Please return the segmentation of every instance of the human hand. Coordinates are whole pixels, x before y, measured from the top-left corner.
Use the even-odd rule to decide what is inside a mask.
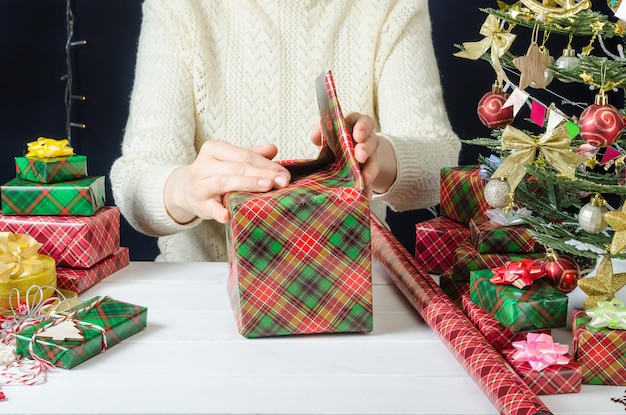
[[[371,196],[371,192],[380,193],[386,193],[395,180],[397,173],[397,162],[394,150],[391,145],[385,137],[377,135],[374,131],[374,121],[371,117],[354,112],[348,114],[345,118],[355,143],[354,151],[356,160],[360,163],[361,171],[365,184]],[[313,130],[311,137],[314,144],[321,145],[322,141],[322,133],[320,128]]]
[[[223,204],[222,197],[226,192],[237,191],[264,192],[276,188],[282,188],[288,185],[290,178],[289,172],[278,163],[271,161],[277,154],[277,147],[271,144],[252,148],[238,147],[223,141],[209,140],[203,144],[193,164],[175,169],[166,182],[164,193],[164,203],[167,211],[174,220],[180,223],[188,223],[196,217],[226,223],[231,218],[228,210]]]

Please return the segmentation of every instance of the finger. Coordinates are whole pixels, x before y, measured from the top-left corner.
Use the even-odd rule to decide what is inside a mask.
[[[346,116],[346,120],[348,124],[352,127],[352,135],[354,140],[358,143],[365,141],[368,137],[374,130],[374,122],[372,118],[368,116],[357,113],[351,113]]]
[[[219,200],[213,199],[207,200],[203,207],[203,212],[201,212],[199,216],[205,219],[213,219],[221,223],[227,223],[230,219],[230,213],[228,209],[223,205],[220,198]]]
[[[360,163],[367,163],[368,159],[375,155],[379,144],[378,137],[372,134],[371,139],[367,140],[362,143],[357,143],[355,147],[355,156],[356,160]]]
[[[317,128],[318,129],[314,129],[311,134],[311,141],[317,146],[321,146],[322,144],[322,133],[321,129]]]
[[[256,153],[261,155],[269,160],[273,160],[276,155],[277,155],[278,151],[277,147],[275,145],[271,144],[265,144],[267,145],[255,146],[249,149]]]
[[[272,161],[263,155],[249,149],[232,145],[226,142],[217,140],[209,140],[202,145],[198,157],[203,160],[213,159],[221,161],[252,165],[257,167],[280,172],[286,170],[277,163]],[[271,147],[261,146],[258,148],[265,148],[267,151]]]

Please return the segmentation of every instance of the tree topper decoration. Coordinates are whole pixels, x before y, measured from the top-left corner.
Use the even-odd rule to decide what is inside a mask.
[[[545,0],[541,1],[533,0],[520,0],[523,5],[540,16],[543,16],[547,18],[565,18],[572,17],[583,11],[591,8],[591,0],[582,0],[578,2],[574,0]]]

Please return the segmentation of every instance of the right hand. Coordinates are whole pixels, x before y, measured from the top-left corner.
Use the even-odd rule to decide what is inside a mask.
[[[289,184],[290,174],[284,167],[272,160],[278,152],[277,147],[271,144],[250,148],[238,147],[223,141],[209,140],[203,144],[198,155],[192,164],[174,170],[166,182],[164,192],[164,204],[170,216],[178,223],[187,223],[198,217],[208,220],[213,219],[222,223],[228,222],[230,218],[229,210],[223,205],[222,197],[226,192],[237,191],[265,192],[275,188],[284,188]]]

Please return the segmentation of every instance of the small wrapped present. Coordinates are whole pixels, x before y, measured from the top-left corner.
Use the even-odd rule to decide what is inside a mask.
[[[55,262],[51,257],[39,253],[40,244],[35,239],[28,235],[5,232],[0,232],[0,311],[15,308],[22,302],[32,302],[36,296],[40,301],[49,298],[55,291],[57,284],[57,278]],[[31,291],[31,287],[40,287]]]
[[[473,302],[480,306],[502,324],[513,332],[534,331],[545,329],[565,327],[567,314],[568,297],[542,279],[536,280],[531,286],[521,289],[511,285],[494,284],[490,280],[494,275],[491,270],[479,270],[470,272],[470,296]]]
[[[514,348],[505,350],[503,354],[509,363],[533,392],[539,395],[574,393],[580,392],[582,385],[582,373],[581,366],[567,353],[568,346],[552,342],[552,337],[548,334],[529,333],[527,340],[519,340],[513,343]]]
[[[592,317],[581,311],[575,310],[572,315],[573,358],[582,366],[582,380],[583,384],[626,386],[626,330],[621,329],[599,328],[591,326]]]
[[[79,294],[101,281],[105,278],[128,265],[130,261],[129,249],[125,247],[120,247],[114,253],[103,259],[89,268],[79,268],[57,267],[57,283],[58,287],[74,292]]]
[[[322,114],[322,127],[334,127],[323,133],[327,139],[320,156],[335,154],[325,165],[319,165],[322,157],[313,163],[285,163],[292,171],[292,183],[286,188],[263,193],[233,193],[226,195],[224,203],[230,210],[231,220],[227,227],[229,251],[229,270],[228,289],[238,329],[243,336],[255,337],[334,332],[370,332],[373,327],[372,303],[370,209],[366,191],[358,164],[353,154],[353,142],[338,103],[331,73],[319,77],[316,85]],[[304,171],[313,166],[312,173]]]
[[[439,286],[450,298],[454,302],[458,305],[460,305],[463,295],[469,295],[469,281],[461,281],[453,279],[449,271],[442,273],[439,277]]]
[[[475,217],[470,220],[469,226],[472,243],[480,253],[531,253],[543,251],[543,247],[535,242],[534,238],[530,234],[527,227],[522,225],[508,226],[494,225],[488,218],[482,217]]]
[[[79,154],[67,157],[56,157],[47,159],[43,159],[27,157],[15,157],[16,175],[18,179],[42,183],[54,183],[79,179],[87,176],[87,157]]]
[[[0,215],[0,231],[6,231],[30,235],[42,244],[40,252],[55,259],[57,267],[88,268],[112,254],[120,247],[120,212],[118,207],[112,206],[105,206],[90,216],[52,216],[48,215],[28,216]]]
[[[544,253],[497,253],[481,254],[469,240],[461,244],[455,251],[455,262],[450,270],[452,278],[463,281],[469,281],[471,271],[487,269],[493,269],[502,266],[509,261],[519,261],[525,258],[534,259],[544,258]]]
[[[511,348],[513,342],[526,340],[527,333],[515,333],[503,325],[487,312],[471,300],[468,288],[468,294],[461,295],[461,306],[464,313],[495,349],[501,353],[505,350]],[[542,330],[538,333],[550,334],[550,330]]]
[[[7,215],[68,215],[87,216],[92,215],[105,205],[105,176],[91,176],[77,180],[47,184],[37,183],[19,179],[14,179],[1,186],[2,198],[2,214]]]
[[[480,174],[480,165],[467,165],[469,166],[449,167],[443,168],[441,172],[440,185],[440,215],[458,222],[467,225],[473,217],[480,216],[490,208],[484,198],[484,188],[488,180]]]
[[[430,273],[440,274],[450,269],[454,262],[455,256],[455,251],[458,246],[469,238],[470,232],[466,226],[445,217],[440,216],[416,224],[416,234],[415,257],[419,263],[423,265],[426,271]]]
[[[67,314],[58,316],[41,322],[18,333],[16,337],[16,353],[27,357],[41,360],[63,368],[69,369],[96,355],[144,329],[147,323],[147,308],[115,300],[108,297],[95,297],[73,308]]]

